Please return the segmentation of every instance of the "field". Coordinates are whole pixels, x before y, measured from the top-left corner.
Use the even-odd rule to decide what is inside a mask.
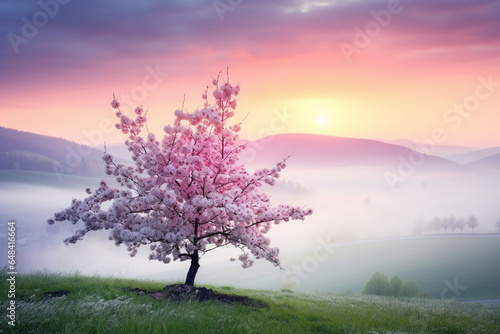
[[[243,269],[238,266],[208,265],[201,268],[204,272],[199,276],[201,282],[222,285],[227,284],[228,277],[237,278],[235,283],[240,287],[258,289],[263,286],[267,288],[280,289],[284,288],[304,292],[311,291],[340,293],[349,292],[360,293],[374,271],[381,271],[390,277],[397,276],[404,280],[413,279],[419,286],[421,291],[425,291],[437,299],[467,300],[488,299],[500,299],[500,268],[497,263],[500,256],[500,235],[473,235],[464,233],[463,235],[438,235],[392,239],[371,240],[339,244],[327,245],[318,242],[318,247],[281,254],[282,265],[285,270],[278,270],[273,266],[259,261],[250,269]],[[157,280],[167,280],[172,273],[164,273],[147,277]],[[181,271],[177,276],[185,275],[185,271]]]
[[[84,275],[56,274],[59,268],[66,268],[68,263],[82,260],[82,254],[93,261],[100,259],[106,266],[119,268],[130,266],[131,260],[123,250],[123,260],[107,250],[107,246],[89,247],[88,252],[79,253],[71,246],[60,251],[54,244],[54,240],[61,242],[68,232],[62,231],[58,234],[45,233],[45,221],[40,218],[41,223],[30,217],[48,217],[47,213],[40,214],[38,207],[29,209],[15,207],[15,211],[3,220],[17,217],[20,229],[19,240],[19,261],[27,268],[50,268],[46,271],[18,274],[16,281],[16,328],[9,327],[5,315],[0,323],[0,333],[373,333],[500,333],[500,306],[463,302],[467,300],[486,299],[500,299],[500,268],[497,263],[500,256],[500,237],[492,235],[435,235],[410,238],[370,240],[332,244],[327,240],[314,239],[312,247],[300,250],[284,251],[281,255],[284,272],[264,261],[257,261],[254,268],[244,270],[237,264],[227,262],[203,263],[197,281],[200,285],[209,286],[218,292],[248,296],[266,304],[265,308],[223,304],[219,302],[188,302],[178,303],[141,296],[126,290],[131,287],[159,291],[175,277],[185,277],[186,268],[176,275],[168,267],[158,272],[149,272],[139,279],[122,279],[86,275],[97,271],[92,267]],[[412,279],[425,291],[431,294],[434,299],[405,299],[385,297],[365,296],[359,294],[371,274],[378,269],[390,277],[397,275],[403,280]],[[0,174],[0,179],[9,179],[15,176],[28,185],[16,191],[9,187],[6,195],[13,199],[39,193],[29,191],[35,180],[42,186],[51,186],[59,181],[55,175],[45,174],[28,180],[25,173]],[[0,306],[4,315],[8,306],[6,276],[2,273],[0,279]],[[69,177],[61,184],[72,190],[89,182],[85,177]],[[47,292],[68,291],[60,296],[47,297]],[[2,203],[4,210],[13,210],[14,206],[7,206],[11,201]],[[66,202],[70,195],[56,193]],[[39,207],[48,206],[36,196]],[[302,274],[294,273],[293,268],[301,268]],[[55,202],[52,194],[46,201]],[[109,248],[117,249],[109,242]],[[29,212],[31,216],[22,216]]]
[[[462,299],[500,299],[500,268],[497,263],[500,256],[500,237],[488,236],[456,235],[454,236],[437,236],[402,239],[397,240],[373,241],[349,244],[333,248],[331,255],[326,261],[318,263],[318,269],[308,279],[303,281],[301,285],[304,289],[311,290],[320,286],[322,290],[339,292],[345,290],[361,291],[364,285],[372,273],[378,270],[392,277],[396,275],[404,280],[411,279],[415,280],[422,290],[429,292],[435,298],[444,297]],[[453,295],[447,285],[455,283],[455,279],[461,287],[458,295]],[[315,254],[311,251],[302,253],[302,258]],[[293,263],[300,263],[301,256],[297,255]],[[287,259],[283,256],[285,264]]]
[[[16,282],[16,304],[17,320],[15,329],[8,325],[5,316],[0,325],[0,333],[373,333],[500,333],[500,306],[427,299],[405,299],[347,294],[319,293],[312,294],[291,292],[286,290],[252,290],[221,286],[210,288],[223,293],[248,296],[265,304],[263,308],[239,305],[230,305],[215,301],[205,302],[177,302],[155,299],[148,296],[141,296],[126,289],[139,288],[152,291],[161,290],[165,283],[159,282],[73,275],[65,275],[44,272],[18,275]],[[6,274],[2,272],[0,290],[7,291]],[[6,295],[2,294],[0,302],[3,310],[8,306]],[[58,295],[56,291],[66,291]]]

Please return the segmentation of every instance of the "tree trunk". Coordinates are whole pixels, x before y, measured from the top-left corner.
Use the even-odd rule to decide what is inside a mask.
[[[195,277],[200,266],[199,263],[199,257],[198,252],[196,249],[193,254],[191,256],[191,264],[186,277],[185,285],[188,285],[193,286],[194,284]]]

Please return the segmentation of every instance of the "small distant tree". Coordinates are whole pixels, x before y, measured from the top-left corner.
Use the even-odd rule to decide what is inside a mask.
[[[395,276],[391,279],[390,284],[392,288],[392,295],[395,296],[400,296],[401,289],[403,285],[403,283],[401,279],[397,276]]]
[[[366,284],[362,292],[363,294],[374,295],[385,296],[389,296],[393,294],[393,289],[386,275],[379,271],[376,271],[370,278]]]
[[[446,217],[445,217],[441,219],[440,224],[441,222],[441,226],[444,230],[446,234],[448,228],[450,228],[450,222],[448,218]]]
[[[440,218],[436,216],[433,220],[433,227],[436,233],[438,233],[438,232],[441,228],[442,227]]]
[[[401,288],[400,293],[399,295],[402,297],[415,297],[417,296],[419,292],[419,288],[417,284],[413,280],[409,280],[404,282]]]
[[[453,234],[454,232],[454,231],[457,227],[457,219],[452,215],[448,218],[450,226],[451,228]]]
[[[456,226],[459,230],[460,228],[460,230],[462,234],[464,227],[465,229],[466,224],[464,219],[462,218],[458,218],[456,221]]]
[[[238,155],[245,147],[236,143],[241,123],[228,124],[234,113],[240,88],[229,83],[229,76],[225,83],[218,78],[212,81],[214,102],[210,104],[208,98],[208,85],[203,95],[204,107],[191,113],[176,109],[174,123],[164,127],[163,139],[158,139],[152,132],[143,137],[141,133],[146,124],[146,115],[141,106],[135,109],[135,119],[130,118],[121,111],[119,101],[115,99],[111,102],[119,121],[116,127],[129,137],[125,143],[131,153],[134,166],[117,163],[110,154],[104,153],[107,174],[114,176],[118,185],[114,187],[103,180],[95,190],[87,189],[88,197],[82,200],[74,199],[68,208],[56,213],[48,222],[52,224],[57,221],[83,222],[85,226],[64,241],[69,244],[82,240],[89,231],[110,230],[109,238],[117,245],[125,244],[131,256],[135,256],[140,245],[149,245],[151,252],[148,259],[160,261],[167,264],[173,260],[191,260],[185,283],[193,286],[199,266],[200,256],[217,248],[232,245],[243,251],[239,258],[244,268],[251,267],[255,259],[263,258],[279,266],[279,249],[270,247],[270,239],[264,236],[273,224],[296,219],[302,220],[313,211],[302,207],[287,205],[271,206],[269,195],[258,190],[264,183],[274,185],[285,165],[285,160],[280,161],[272,168],[262,168],[250,174],[238,160]]]
[[[471,215],[468,219],[466,225],[467,223],[467,227],[471,228],[472,232],[473,234],[474,232],[474,228],[477,228],[479,225],[479,223],[477,219],[474,215]]]

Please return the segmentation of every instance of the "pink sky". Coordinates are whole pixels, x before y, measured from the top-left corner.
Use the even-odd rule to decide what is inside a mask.
[[[185,108],[191,110],[202,105],[201,94],[213,76],[229,67],[231,81],[242,86],[237,112],[241,120],[248,114],[242,130],[242,138],[254,138],[276,133],[315,133],[358,138],[430,140],[437,128],[443,133],[439,145],[500,146],[498,126],[500,122],[500,3],[496,1],[447,1],[441,0],[403,1],[170,1],[129,1],[126,5],[112,1],[90,1],[84,2],[47,0],[45,9],[35,0],[23,4],[10,0],[1,5],[0,98],[2,102],[0,126],[54,136],[99,146],[103,141],[112,142],[124,139],[121,134],[109,128],[115,120],[110,104],[113,92],[126,106],[142,105],[149,110],[150,130],[158,133],[166,123],[172,122],[174,110],[182,105],[185,96]],[[36,34],[26,26],[26,21],[38,25]],[[221,7],[221,2],[234,4]]]

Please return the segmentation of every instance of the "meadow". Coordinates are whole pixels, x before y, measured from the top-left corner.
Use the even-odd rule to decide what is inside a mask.
[[[0,333],[208,333],[433,333],[500,333],[500,305],[490,305],[435,299],[380,297],[354,294],[314,293],[300,293],[287,290],[260,290],[242,289],[226,286],[209,287],[221,293],[247,296],[265,305],[260,307],[221,303],[217,301],[200,302],[196,301],[176,302],[137,294],[128,289],[138,288],[150,291],[162,290],[166,282],[123,279],[44,272],[17,275],[16,286],[16,300],[17,314],[16,327],[8,326],[5,316],[0,324]],[[6,274],[3,270],[0,280],[0,289],[5,292],[7,288]],[[4,313],[9,301],[3,293],[0,300],[1,307]]]
[[[500,299],[500,268],[497,263],[500,256],[500,235],[474,235],[465,233],[456,235],[436,235],[401,238],[377,239],[326,245],[319,242],[317,247],[291,252],[285,252],[281,255],[282,265],[285,270],[278,270],[273,266],[257,261],[252,269],[243,269],[239,266],[206,265],[201,268],[204,272],[198,277],[202,282],[223,285],[230,283],[229,277],[238,278],[235,283],[238,287],[257,289],[261,287],[277,289],[287,288],[296,291],[316,291],[337,293],[352,292],[360,292],[374,271],[380,271],[390,277],[399,276],[403,281],[413,279],[421,289],[437,299],[463,300]],[[166,280],[174,273],[169,272],[143,277],[158,280]],[[179,272],[177,276],[185,275],[185,270]]]
[[[500,256],[500,239],[498,235],[487,235],[457,234],[455,235],[431,235],[411,238],[371,240],[332,246],[332,253],[326,261],[318,263],[318,269],[307,278],[301,282],[301,288],[309,290],[313,290],[318,287],[325,291],[337,292],[346,290],[361,291],[365,283],[373,272],[380,271],[392,277],[397,275],[404,280],[414,279],[421,289],[431,294],[434,298],[481,299],[500,299],[500,268],[497,263]],[[314,254],[310,251],[306,251],[301,254],[296,254],[292,257],[283,256],[283,263],[287,265],[294,263],[300,263],[303,258]],[[456,283],[462,287],[456,295],[450,291],[448,286]]]
[[[58,177],[49,174],[33,175],[32,179],[26,180],[26,173],[0,173],[1,180],[17,177],[26,184],[18,189],[18,184],[4,182],[2,207],[3,223],[12,217],[18,221],[19,231],[18,239],[19,261],[24,270],[16,278],[16,328],[9,326],[4,315],[0,324],[0,333],[370,333],[500,333],[500,305],[463,302],[467,300],[500,298],[499,237],[467,234],[459,235],[433,235],[414,238],[386,239],[331,243],[328,237],[330,230],[324,227],[322,236],[312,225],[308,244],[302,249],[289,249],[282,252],[282,266],[290,271],[289,278],[300,283],[298,287],[285,284],[283,271],[267,263],[258,262],[249,270],[230,263],[203,263],[197,283],[223,293],[247,296],[267,305],[263,308],[217,302],[176,302],[137,295],[127,289],[137,288],[153,291],[160,290],[176,277],[171,267],[158,270],[142,258],[130,259],[125,252],[104,240],[90,238],[80,245],[64,246],[61,241],[70,233],[63,227],[58,231],[47,230],[44,218],[74,195],[78,197],[89,178],[72,176],[63,179],[56,193],[52,188]],[[432,299],[380,297],[359,294],[371,274],[378,269],[391,277],[397,275],[403,280],[414,279],[421,289],[432,295]],[[103,268],[119,273],[115,268],[134,268],[143,262],[147,263],[136,270],[145,274],[139,279],[112,278]],[[0,278],[0,306],[5,314],[8,304],[6,276],[4,271]],[[72,270],[70,264],[82,269],[82,274],[59,273],[59,270]],[[307,278],[301,279],[291,271],[294,266],[302,268]],[[301,226],[291,226],[288,236],[306,232]],[[315,248],[326,244],[330,251],[321,250],[319,259],[315,257]],[[52,194],[40,200],[40,189]],[[369,218],[373,213],[373,208],[364,213]],[[184,267],[178,276],[186,276]],[[284,241],[276,240],[277,245],[283,245]],[[90,276],[97,271],[100,276]],[[47,271],[38,271],[46,266]]]

